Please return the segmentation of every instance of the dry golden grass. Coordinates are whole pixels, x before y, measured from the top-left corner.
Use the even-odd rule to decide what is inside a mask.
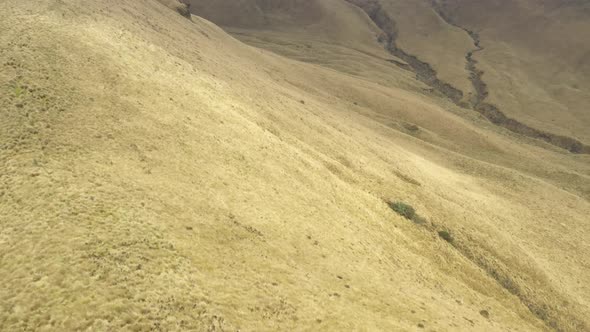
[[[310,38],[310,42],[328,45],[312,65],[242,44],[211,23],[193,15],[192,22],[156,1],[6,0],[0,6],[0,281],[0,330],[194,330],[198,331],[353,330],[513,330],[582,329],[589,326],[590,282],[588,235],[590,159],[507,133],[440,98],[420,92],[426,87],[395,65],[385,66],[379,59],[387,56],[368,40],[362,53],[350,41]],[[412,205],[427,222],[419,226],[392,212],[386,201],[403,201]],[[350,6],[341,6],[342,16],[369,24],[365,15]],[[439,238],[438,231],[451,231],[453,244]],[[247,38],[265,42],[249,29],[243,28]],[[372,35],[370,25],[357,38]],[[288,32],[276,33],[276,40],[288,38]],[[304,42],[305,33],[293,38]]]

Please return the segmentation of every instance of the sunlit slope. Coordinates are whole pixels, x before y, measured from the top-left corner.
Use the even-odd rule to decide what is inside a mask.
[[[566,172],[580,185],[587,184],[586,156],[558,158],[561,153],[523,143],[479,125],[478,119],[460,117],[416,93],[291,60],[241,44],[210,23],[194,16],[190,21],[156,1],[4,1],[0,7],[0,90],[0,227],[0,328],[4,330],[239,330],[410,330],[424,328],[440,330],[545,330],[549,325],[572,331],[587,326],[590,276],[588,269],[587,222],[590,205],[574,184],[473,159],[484,150],[506,164],[518,155],[524,168],[544,160],[540,173]],[[388,199],[410,202],[426,220],[419,226],[393,213],[385,203]],[[441,231],[452,232],[452,245],[439,237]]]

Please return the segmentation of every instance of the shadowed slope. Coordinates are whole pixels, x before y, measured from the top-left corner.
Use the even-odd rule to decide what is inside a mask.
[[[350,2],[362,8],[377,26],[381,28],[387,37],[386,48],[394,55],[406,61],[415,73],[417,78],[441,93],[459,106],[471,108],[484,116],[493,123],[521,135],[541,140],[574,153],[590,154],[590,147],[577,139],[540,130],[520,122],[509,116],[495,105],[488,102],[489,90],[483,78],[484,71],[478,70],[475,52],[484,51],[478,34],[455,23],[444,13],[444,9],[435,2],[430,2],[434,9],[433,13],[427,2],[417,2],[365,0],[350,0]],[[405,30],[403,35],[406,42],[418,39],[432,39],[427,33],[427,38],[422,38],[420,30],[416,31],[414,23],[402,18],[408,17],[408,12],[415,12],[414,16],[422,17],[426,14],[439,14],[439,20],[470,36],[474,48],[465,53],[465,67],[473,86],[467,89],[475,92],[469,97],[469,104],[465,99],[468,94],[449,83],[441,79],[441,75],[428,63],[419,58],[439,59],[436,63],[438,68],[447,68],[443,76],[451,78],[456,82],[461,82],[455,78],[460,77],[463,72],[445,64],[450,62],[452,64],[463,60],[463,56],[456,57],[454,61],[445,61],[445,57],[439,56],[439,52],[444,44],[434,40],[429,43],[418,42],[418,56],[408,53],[406,49],[400,46],[400,35],[396,21],[399,16],[405,23],[401,24]],[[462,43],[457,47],[443,47],[452,51],[441,52],[452,55],[461,54]],[[438,26],[432,27],[432,23],[427,30],[436,31],[440,30]],[[453,72],[459,76],[452,77],[448,75],[449,70]]]
[[[588,55],[590,51],[590,43],[587,38],[579,38],[590,31],[590,3],[582,1],[541,0],[479,1],[446,0],[436,2],[453,22],[465,28],[478,33],[485,50],[477,54],[478,65],[484,73],[484,78],[489,90],[489,102],[496,105],[509,116],[538,129],[576,138],[586,143],[589,139],[590,133],[587,129],[590,123],[590,116],[588,112],[590,105],[590,63]]]

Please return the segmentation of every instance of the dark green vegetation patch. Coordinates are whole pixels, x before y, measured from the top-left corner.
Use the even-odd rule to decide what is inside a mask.
[[[410,220],[411,220],[416,216],[416,212],[414,208],[411,206],[405,203],[401,202],[388,202],[389,207],[397,213],[402,216]]]

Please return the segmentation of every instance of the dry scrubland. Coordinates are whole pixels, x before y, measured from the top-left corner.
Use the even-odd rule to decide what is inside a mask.
[[[381,32],[361,9],[340,1],[308,1],[318,16],[301,18],[286,0],[258,10],[274,14],[258,25],[226,27],[235,37],[276,52],[245,45],[201,17],[184,18],[173,1],[4,0],[0,4],[0,255],[0,330],[166,330],[227,331],[355,330],[520,331],[542,330],[588,331],[590,324],[590,220],[590,155],[570,153],[552,145],[515,134],[490,123],[475,112],[457,106],[422,83],[376,41]],[[395,213],[387,204],[390,200],[410,203],[421,217],[411,221]],[[200,4],[213,21],[220,0]],[[576,137],[587,139],[587,121]]]

